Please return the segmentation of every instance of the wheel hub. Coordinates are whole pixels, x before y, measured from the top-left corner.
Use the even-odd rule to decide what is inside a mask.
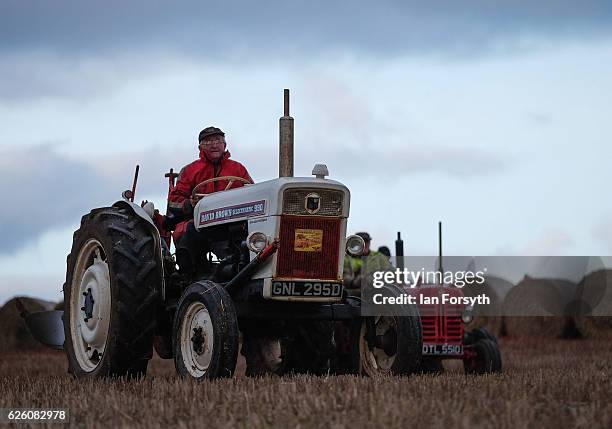
[[[377,335],[376,340],[376,347],[381,348],[388,356],[392,356],[396,354],[397,348],[397,335],[395,329],[390,328],[385,331],[383,335]]]
[[[201,355],[204,353],[204,345],[206,340],[204,336],[203,329],[202,327],[198,327],[193,329],[193,335],[191,339],[193,345],[192,348],[196,354]]]
[[[86,322],[93,317],[93,308],[95,300],[94,301],[93,295],[91,291],[91,288],[87,288],[87,292],[83,292],[84,297],[85,295],[84,306],[80,308],[84,313],[85,314],[84,321]]]

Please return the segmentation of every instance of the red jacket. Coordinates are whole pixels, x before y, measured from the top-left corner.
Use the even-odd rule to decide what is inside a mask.
[[[199,159],[187,165],[181,170],[176,184],[174,188],[170,193],[168,199],[168,205],[170,209],[182,209],[184,201],[190,198],[196,185],[208,179],[223,176],[235,176],[243,178],[253,182],[246,168],[240,163],[236,161],[230,160],[230,153],[225,151],[219,163],[215,164],[208,160],[205,155],[201,151]],[[224,180],[207,184],[207,185],[198,189],[198,193],[211,193],[224,190],[229,182]],[[187,225],[190,220],[179,223],[176,228],[173,235],[176,244],[184,232]],[[242,187],[243,183],[237,180],[232,182],[231,188]]]

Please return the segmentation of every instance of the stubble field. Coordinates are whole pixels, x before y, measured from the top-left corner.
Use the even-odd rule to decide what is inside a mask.
[[[535,338],[502,340],[501,345],[504,362],[504,374],[492,376],[465,376],[458,365],[447,365],[446,374],[377,379],[348,376],[311,377],[305,376],[250,379],[240,375],[232,379],[197,384],[176,378],[172,361],[153,360],[147,379],[137,381],[114,380],[100,381],[77,381],[67,374],[64,354],[59,352],[0,355],[0,407],[69,408],[71,427],[243,427],[247,428],[268,427],[497,427],[612,427],[612,342],[548,340]]]

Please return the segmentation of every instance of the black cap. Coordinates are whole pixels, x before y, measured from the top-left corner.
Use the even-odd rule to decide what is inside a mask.
[[[354,235],[360,236],[365,242],[370,242],[371,240],[371,236],[366,232],[359,232]]]
[[[220,128],[214,127],[210,126],[212,127],[207,127],[205,128],[199,133],[198,142],[200,142],[207,137],[215,135],[218,135],[225,136],[225,134]]]

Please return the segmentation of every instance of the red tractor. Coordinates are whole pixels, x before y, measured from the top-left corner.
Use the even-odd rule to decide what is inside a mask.
[[[419,304],[421,318],[423,342],[422,347],[422,367],[425,372],[442,372],[442,359],[459,359],[463,361],[465,372],[475,374],[492,373],[501,372],[502,366],[501,355],[496,337],[483,327],[466,332],[464,325],[470,323],[473,318],[473,308],[467,304]],[[455,297],[463,296],[462,290],[451,285],[420,285],[418,294],[423,297],[441,296],[445,294]]]
[[[474,306],[444,302],[441,298],[446,293],[448,297],[457,298],[449,301],[460,301],[464,295],[461,288],[442,282],[435,284],[420,284],[412,294],[417,296],[417,300],[422,326],[422,371],[428,373],[438,373],[443,371],[442,359],[458,359],[463,361],[464,369],[467,374],[499,373],[502,369],[502,360],[497,338],[483,326],[466,332],[465,326],[471,323],[474,317]],[[403,243],[398,232],[398,238],[396,242],[396,250],[398,265],[403,267]],[[442,272],[441,236],[441,224],[439,224],[440,249],[439,260],[439,271]]]

